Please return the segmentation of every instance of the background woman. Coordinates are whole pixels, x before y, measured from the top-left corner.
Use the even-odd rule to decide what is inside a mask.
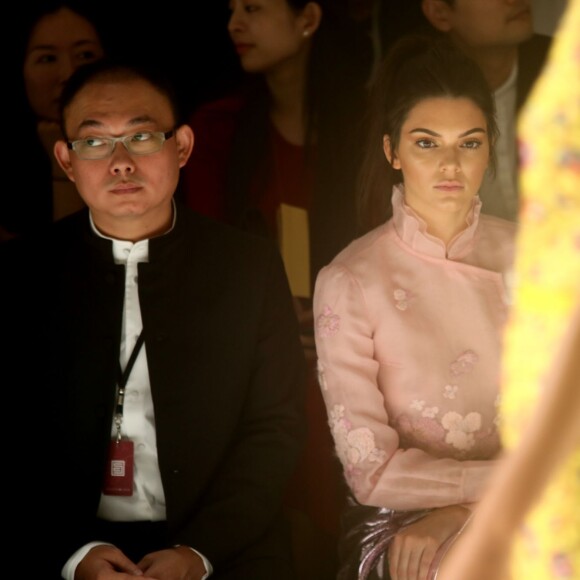
[[[295,293],[304,299],[302,307],[310,312],[310,298],[315,272],[352,239],[355,232],[354,207],[354,185],[359,165],[352,139],[359,134],[366,96],[363,75],[347,49],[349,27],[341,1],[267,0],[232,0],[228,30],[246,76],[238,90],[222,99],[202,105],[192,114],[191,123],[196,134],[196,144],[192,158],[184,170],[183,194],[187,203],[196,210],[246,229],[275,238],[279,237],[279,210],[282,205],[306,210],[306,242],[311,269],[303,276],[311,281],[305,290]],[[312,349],[312,326],[303,337]],[[296,238],[295,246],[305,240]]]
[[[13,101],[10,106],[9,122],[15,126],[10,133],[24,155],[13,155],[10,168],[20,177],[21,185],[15,189],[5,189],[0,198],[0,240],[6,238],[30,233],[84,206],[74,187],[58,167],[52,152],[53,143],[60,137],[58,103],[63,84],[78,67],[102,57],[105,50],[97,15],[74,1],[43,0],[32,5],[27,4],[16,11],[15,24],[19,46],[12,57],[10,72],[15,84],[9,94]]]

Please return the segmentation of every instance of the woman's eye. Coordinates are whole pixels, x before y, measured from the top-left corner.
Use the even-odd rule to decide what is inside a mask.
[[[86,49],[88,50],[82,50],[77,53],[76,53],[75,57],[77,61],[82,62],[93,62],[93,61],[98,59],[98,55],[95,51]]]
[[[46,64],[53,63],[57,61],[57,59],[56,55],[52,54],[43,54],[37,57],[35,62],[39,64]]]
[[[481,141],[477,140],[471,140],[466,142],[461,146],[468,149],[478,149],[482,145]]]
[[[436,145],[433,140],[425,138],[424,139],[420,139],[416,141],[417,146],[423,149],[431,148],[436,147]]]

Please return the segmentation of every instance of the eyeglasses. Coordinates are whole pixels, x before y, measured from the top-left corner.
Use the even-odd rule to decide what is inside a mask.
[[[152,132],[144,131],[120,137],[91,137],[67,142],[68,148],[74,151],[80,159],[89,160],[97,160],[107,158],[111,156],[117,143],[121,142],[130,154],[137,155],[148,155],[160,151],[165,141],[174,135],[174,129],[166,132]]]

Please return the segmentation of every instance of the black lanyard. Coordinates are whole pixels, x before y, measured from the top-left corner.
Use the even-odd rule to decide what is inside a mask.
[[[117,441],[121,440],[121,427],[123,416],[123,411],[125,388],[134,365],[138,355],[144,342],[144,335],[142,329],[133,348],[132,352],[124,370],[121,367],[119,362],[118,369],[117,392],[115,414],[115,418],[114,418],[117,431]]]

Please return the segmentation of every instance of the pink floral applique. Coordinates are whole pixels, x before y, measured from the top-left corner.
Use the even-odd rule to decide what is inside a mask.
[[[449,399],[455,399],[458,391],[458,386],[456,385],[452,385],[449,384],[445,385],[444,390],[443,397]]]
[[[404,448],[410,448],[420,446],[437,456],[448,456],[449,450],[448,446],[444,444],[445,431],[438,420],[421,415],[421,416],[402,414],[392,421],[393,425],[399,433],[400,441],[400,445]]]
[[[564,168],[568,169],[575,172],[580,172],[580,153],[576,150],[571,148],[569,149],[564,149],[559,152],[559,159],[560,165]]]
[[[457,449],[463,451],[471,449],[475,444],[475,438],[474,433],[481,429],[482,420],[480,414],[476,412],[469,413],[464,417],[455,411],[450,411],[444,415],[441,421],[442,426],[448,431],[445,441]]]
[[[430,407],[426,406],[425,400],[413,399],[409,405],[412,410],[420,412],[422,417],[433,418],[439,413],[439,408],[436,406]]]
[[[316,323],[318,331],[320,336],[325,338],[336,334],[340,328],[340,317],[332,312],[332,310],[328,305],[323,308],[323,312],[318,317]]]
[[[551,567],[554,578],[570,579],[575,578],[573,567],[569,555],[562,553],[557,553],[552,555],[551,563]]]
[[[373,432],[368,427],[360,427],[353,430],[351,424],[345,417],[345,407],[342,405],[335,405],[329,413],[329,423],[335,443],[337,454],[348,471],[351,467],[364,461],[374,462],[383,461],[385,457],[385,452],[377,448],[375,444],[375,440]]]
[[[451,363],[450,367],[450,371],[453,376],[457,376],[468,373],[472,371],[475,364],[478,360],[478,356],[475,352],[471,350],[467,350],[460,355],[455,361]]]
[[[536,151],[534,147],[529,143],[522,140],[518,140],[517,144],[520,161],[522,167],[527,167],[531,165],[533,161],[536,156]]]
[[[327,391],[329,389],[328,388],[325,375],[325,368],[321,361],[317,359],[317,373],[318,381],[319,385],[323,391]]]
[[[393,295],[395,300],[395,304],[396,308],[402,311],[407,310],[409,304],[410,294],[406,290],[398,288],[394,290]]]
[[[422,416],[428,418],[433,418],[437,416],[439,412],[439,408],[436,406],[432,406],[434,407],[426,407],[422,412]]]
[[[419,411],[421,411],[424,409],[425,405],[426,404],[424,400],[413,399],[410,404],[411,409]]]
[[[521,210],[522,219],[524,219],[536,222],[540,222],[544,220],[547,214],[547,210],[544,204],[536,200],[527,200],[522,203]]]

